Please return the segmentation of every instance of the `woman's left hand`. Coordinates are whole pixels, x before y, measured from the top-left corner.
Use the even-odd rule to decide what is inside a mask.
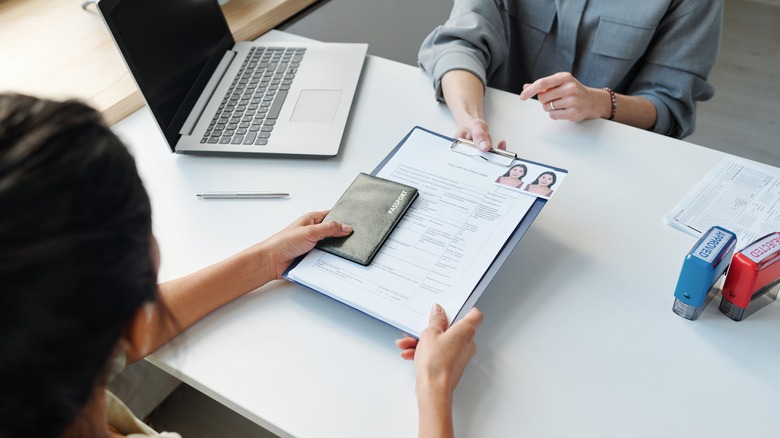
[[[351,234],[353,230],[351,226],[334,221],[322,222],[329,211],[307,213],[279,232],[259,244],[263,247],[262,253],[268,256],[268,267],[273,269],[273,278],[279,279],[290,264],[298,257],[313,249],[317,242],[328,237],[343,237]]]
[[[611,110],[611,99],[608,91],[587,87],[582,84],[569,72],[561,72],[538,80],[531,84],[525,84],[520,95],[521,100],[527,100],[536,95],[545,112],[549,113],[550,118],[556,120],[566,120],[578,122],[585,120],[609,117]]]

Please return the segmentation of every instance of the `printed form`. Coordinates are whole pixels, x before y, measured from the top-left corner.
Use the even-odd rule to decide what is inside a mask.
[[[415,336],[427,327],[428,315],[434,302],[443,306],[451,323],[500,250],[536,200],[536,196],[516,188],[502,186],[494,181],[508,169],[485,161],[450,151],[450,141],[416,128],[376,176],[417,187],[420,195],[385,243],[369,266],[363,266],[315,249],[287,274],[290,279],[330,296]]]
[[[685,232],[698,237],[715,225],[728,229],[737,235],[740,248],[767,234],[780,230],[780,210],[777,205],[780,200],[780,170],[765,165],[761,165],[732,157],[725,157],[716,166],[666,217],[669,224]]]

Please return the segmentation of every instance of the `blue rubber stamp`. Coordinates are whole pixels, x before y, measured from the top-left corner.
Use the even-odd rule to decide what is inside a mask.
[[[691,320],[697,319],[715,295],[722,290],[716,285],[728,268],[735,250],[737,238],[734,233],[718,226],[714,226],[702,236],[685,258],[674,294],[675,298],[673,311],[681,317]]]

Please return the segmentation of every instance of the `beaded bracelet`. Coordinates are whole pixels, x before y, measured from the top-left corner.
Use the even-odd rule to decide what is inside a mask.
[[[617,107],[617,101],[616,94],[612,89],[608,87],[604,87],[603,90],[607,91],[610,95],[611,103],[611,113],[608,119],[609,120],[613,120],[615,116]]]

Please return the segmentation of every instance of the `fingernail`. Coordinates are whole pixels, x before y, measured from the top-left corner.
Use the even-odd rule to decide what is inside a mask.
[[[341,226],[341,230],[344,232],[350,233],[353,231],[353,227],[349,225],[345,224],[342,224]]]
[[[438,304],[434,304],[431,310],[431,315],[437,315],[442,313],[443,311],[442,307]]]
[[[483,140],[483,141],[479,143],[479,148],[483,150],[487,150],[491,148],[490,147],[487,141]]]

